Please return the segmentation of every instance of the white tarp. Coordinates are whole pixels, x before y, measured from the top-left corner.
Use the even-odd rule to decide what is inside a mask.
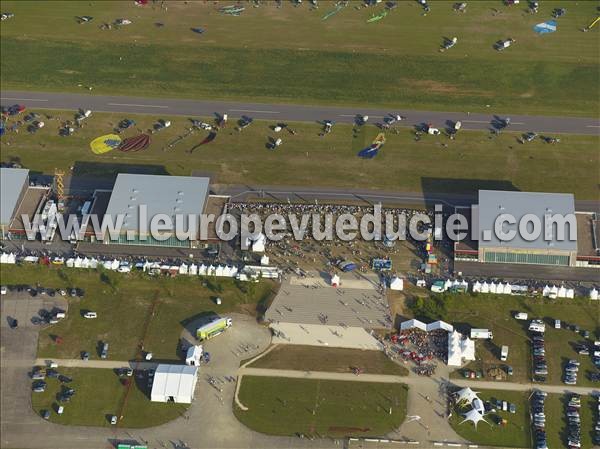
[[[197,379],[198,368],[194,366],[166,364],[159,364],[155,372],[151,393],[151,401],[156,402],[160,402],[191,403],[194,395]]]

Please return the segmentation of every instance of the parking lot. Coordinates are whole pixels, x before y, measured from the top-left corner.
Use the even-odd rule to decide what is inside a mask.
[[[3,328],[10,328],[11,320],[17,319],[19,328],[38,326],[35,323],[46,312],[50,313],[55,309],[67,310],[68,304],[64,298],[60,297],[56,297],[40,296],[32,297],[26,292],[18,293],[14,292],[10,292],[3,296],[1,303],[1,312],[2,320],[0,326]]]

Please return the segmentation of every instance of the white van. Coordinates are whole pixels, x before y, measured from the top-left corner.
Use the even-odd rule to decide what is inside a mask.
[[[527,313],[519,312],[515,314],[514,317],[517,320],[526,320],[528,319],[528,315]]]
[[[557,319],[555,319],[554,324],[554,328],[557,329],[561,329],[561,320]]]
[[[64,407],[63,406],[59,406],[57,410],[57,414],[60,415],[62,415],[64,411]]]
[[[54,317],[57,320],[64,319],[66,316],[65,312],[57,312]]]
[[[48,368],[50,368],[54,369],[58,368],[58,363],[55,362],[51,360],[47,360],[46,363]]]

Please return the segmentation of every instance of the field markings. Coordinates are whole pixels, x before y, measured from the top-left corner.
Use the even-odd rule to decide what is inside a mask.
[[[2,97],[0,99],[3,100],[23,101],[42,102],[47,102],[50,100],[46,99],[38,99],[20,98]]]
[[[237,109],[229,109],[230,112],[237,112],[256,113],[274,114],[278,114],[281,112],[277,111],[273,111],[257,110]]]
[[[157,108],[161,108],[165,109],[169,108],[169,106],[161,105],[152,105],[132,104],[112,103],[107,103],[108,105],[113,106],[121,106],[138,107]]]

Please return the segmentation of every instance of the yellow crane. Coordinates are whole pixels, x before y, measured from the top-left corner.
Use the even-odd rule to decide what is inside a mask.
[[[64,198],[64,182],[63,178],[65,174],[65,172],[59,169],[55,169],[54,174],[54,189],[57,196],[57,198],[58,202],[62,202]]]

